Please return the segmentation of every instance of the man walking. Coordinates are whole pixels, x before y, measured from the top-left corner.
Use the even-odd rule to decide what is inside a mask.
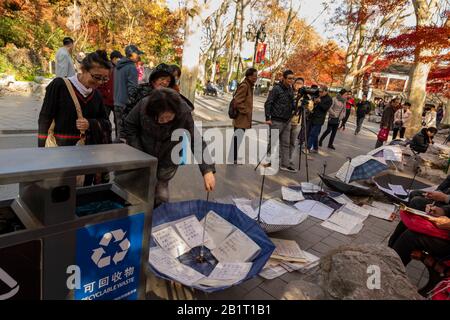
[[[234,97],[234,102],[238,110],[238,115],[233,121],[233,125],[235,134],[233,138],[234,150],[234,164],[238,164],[238,149],[240,145],[244,135],[245,130],[251,128],[252,124],[253,102],[253,93],[255,84],[257,80],[257,70],[254,68],[249,68],[245,74],[245,79],[238,87]]]
[[[295,108],[294,95],[292,87],[295,78],[293,71],[289,70],[283,71],[283,78],[281,83],[275,85],[269,95],[265,103],[265,108],[266,124],[270,125],[270,130],[277,129],[279,130],[280,160],[281,165],[280,169],[284,171],[297,172],[294,168],[290,167],[289,160],[289,152],[291,124],[290,121]]]
[[[342,89],[333,100],[332,106],[329,110],[328,123],[326,130],[321,137],[319,143],[320,148],[324,140],[331,131],[331,135],[329,139],[328,146],[329,149],[336,150],[333,144],[339,125],[340,121],[344,118],[345,114],[346,102],[347,102],[348,92],[344,89]]]
[[[318,141],[322,126],[324,124],[326,115],[328,111],[331,107],[333,103],[332,99],[328,93],[328,88],[325,86],[321,86],[319,89],[319,97],[314,99],[314,104],[315,104],[311,118],[311,127],[309,132],[308,141],[308,145],[307,145],[309,152],[313,153],[317,153],[319,145]]]
[[[351,114],[351,111],[354,105],[355,101],[351,93],[352,92],[349,92],[348,97],[346,104],[346,111],[345,116],[342,121],[340,128],[344,131],[346,127],[346,124]]]
[[[64,78],[73,77],[76,73],[72,57],[72,53],[74,45],[74,40],[69,37],[63,38],[63,46],[57,51],[56,56],[56,69],[55,71],[56,77]]]
[[[117,125],[117,131],[119,135],[117,141],[123,138],[122,132],[123,126],[123,122],[128,113],[127,106],[130,101],[130,96],[138,89],[138,73],[136,67],[136,62],[138,62],[143,52],[138,49],[135,45],[130,45],[125,48],[126,57],[119,60],[115,68],[114,81],[114,109]]]
[[[367,94],[363,94],[362,100],[357,103],[356,110],[356,119],[357,124],[354,135],[358,135],[361,129],[366,115],[369,114],[371,107],[370,103],[367,99]]]

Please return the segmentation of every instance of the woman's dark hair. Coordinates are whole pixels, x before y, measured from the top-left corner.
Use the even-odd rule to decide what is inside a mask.
[[[300,81],[302,81],[304,83],[305,82],[304,78],[300,77],[299,77],[295,79],[295,82]]]
[[[433,133],[434,135],[438,132],[437,128],[433,127],[429,127],[428,129],[427,127],[427,131]]]
[[[152,91],[148,97],[146,109],[147,114],[151,117],[156,117],[160,114],[167,111],[175,113],[175,119],[177,116],[177,111],[182,102],[179,93],[172,89],[168,88],[160,88],[152,90]]]
[[[106,51],[102,50],[96,50],[98,51],[89,54],[83,59],[81,64],[84,70],[88,71],[95,67],[96,66],[100,66],[98,67],[102,68],[110,70],[111,68],[111,64],[108,58]]]
[[[178,65],[172,64],[174,65],[170,65],[170,69],[172,70],[172,74],[174,74],[176,72],[178,75],[179,78],[181,75],[181,69]]]
[[[247,69],[245,73],[245,77],[249,77],[251,76],[255,73],[257,73],[257,69],[253,68],[248,68],[250,69]]]

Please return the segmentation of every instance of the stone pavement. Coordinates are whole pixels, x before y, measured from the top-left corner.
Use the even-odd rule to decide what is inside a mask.
[[[294,228],[270,235],[280,238],[297,240],[301,248],[318,256],[322,256],[332,249],[347,243],[386,243],[389,236],[396,226],[396,222],[388,222],[370,216],[365,222],[363,230],[357,235],[347,236],[331,231],[320,226],[321,221],[310,216],[306,221]],[[148,297],[159,299],[169,298],[174,299],[225,299],[229,300],[242,299],[279,299],[287,282],[298,278],[299,273],[293,272],[273,280],[267,280],[257,277],[240,285],[215,294],[206,295],[168,282],[155,281],[152,276],[150,284],[155,291]],[[317,173],[322,171],[322,164],[327,160],[327,173],[335,172],[346,161],[346,157],[353,157],[367,152],[375,146],[376,124],[371,124],[357,136],[353,136],[354,126],[351,122],[345,132],[339,131],[335,142],[336,152],[323,147],[319,154],[309,156],[310,176],[317,179]],[[212,201],[230,196],[257,198],[260,190],[261,177],[251,165],[234,166],[230,165],[217,165],[217,189],[211,196]],[[0,96],[0,129],[8,133],[21,132],[19,130],[30,130],[35,125],[39,108],[33,99],[14,98],[5,106],[4,100]],[[199,170],[191,164],[180,168],[170,185],[172,201],[181,201],[193,199],[207,199]],[[282,185],[296,184],[307,179],[303,165],[300,173],[291,173],[281,172],[277,175],[266,177],[265,195],[278,191]],[[201,117],[210,116],[210,123],[225,124],[221,114],[226,108],[223,102],[219,105],[210,97],[197,99],[198,108]],[[0,134],[0,149],[36,146],[36,134],[4,134]],[[414,284],[421,286],[428,280],[427,270],[419,263],[411,262],[407,269],[408,274]],[[0,186],[0,200],[17,196],[17,185]],[[263,115],[260,98],[256,98],[260,109],[258,117]],[[10,123],[15,122],[21,123],[14,126]]]

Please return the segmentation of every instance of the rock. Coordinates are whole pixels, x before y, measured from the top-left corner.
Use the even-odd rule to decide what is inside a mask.
[[[428,168],[430,167],[420,167],[419,171],[418,176],[428,180],[433,183],[438,184],[440,184],[447,176],[447,175],[443,170]]]
[[[39,83],[37,84],[42,84],[45,79],[45,78],[41,76],[37,76],[34,78],[34,82]]]
[[[309,271],[300,281],[292,282],[288,284],[283,298],[290,299],[313,299],[317,298],[331,300],[416,300],[423,299],[417,292],[417,287],[410,283],[404,267],[396,252],[382,244],[366,244],[362,245],[346,245],[330,252],[320,260],[319,266]],[[378,283],[373,279],[379,279]]]
[[[419,163],[420,166],[428,167],[434,169],[444,169],[447,165],[448,159],[444,159],[442,158],[437,154],[433,154],[426,152],[428,153],[423,153],[418,155]]]

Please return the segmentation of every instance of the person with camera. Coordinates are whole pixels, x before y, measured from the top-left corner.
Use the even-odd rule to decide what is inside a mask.
[[[326,115],[328,111],[331,107],[333,103],[332,99],[328,93],[328,87],[324,86],[319,86],[319,96],[313,98],[314,104],[314,108],[311,117],[311,124],[307,145],[309,152],[314,153],[318,153],[319,143],[319,137],[322,127],[325,122]]]
[[[328,149],[336,150],[333,144],[339,126],[340,120],[344,119],[346,107],[346,103],[348,98],[349,92],[345,89],[341,89],[337,96],[332,99],[333,102],[331,107],[328,112],[329,116],[328,117],[328,122],[326,130],[321,137],[319,143],[319,147],[321,147],[324,140],[331,132],[331,135],[328,144]]]
[[[301,127],[301,113],[302,107],[298,105],[303,96],[304,80],[303,78],[296,78],[293,87],[294,93],[296,94],[295,101],[295,113],[291,121],[290,137],[289,154],[290,155],[289,162],[289,168],[294,169],[294,156],[298,138],[299,138],[299,134]]]
[[[405,134],[406,129],[410,122],[412,113],[410,110],[411,104],[407,101],[403,106],[403,107],[396,111],[394,115],[393,139],[394,141],[397,137],[398,133],[400,133],[400,139],[403,139]]]
[[[294,172],[297,171],[289,165],[289,149],[290,141],[291,121],[295,106],[294,93],[292,86],[295,78],[293,71],[287,70],[283,72],[282,81],[274,86],[265,103],[265,108],[266,124],[270,125],[270,130],[276,129],[279,130],[280,158],[280,170]]]

